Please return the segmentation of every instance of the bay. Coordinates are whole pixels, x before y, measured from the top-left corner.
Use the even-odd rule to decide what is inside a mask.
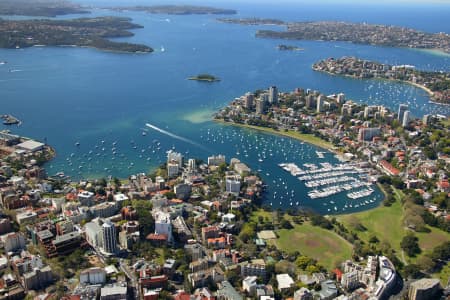
[[[323,200],[310,200],[302,183],[279,168],[277,164],[291,161],[300,165],[317,161],[316,148],[293,140],[211,122],[211,114],[245,92],[276,85],[283,91],[290,91],[297,87],[316,89],[326,94],[344,92],[349,99],[372,104],[383,104],[395,110],[400,103],[409,103],[411,112],[419,118],[426,113],[449,114],[449,107],[431,104],[424,90],[405,84],[373,80],[357,80],[332,76],[312,71],[310,66],[319,59],[352,55],[391,64],[410,64],[425,70],[450,70],[450,56],[422,50],[377,47],[338,42],[288,41],[292,45],[304,48],[304,51],[277,51],[276,46],[284,41],[254,38],[255,31],[266,26],[242,26],[218,23],[213,16],[195,16],[151,15],[139,12],[114,12],[96,9],[92,16],[111,15],[127,16],[145,27],[133,31],[136,36],[117,40],[148,44],[156,49],[153,54],[120,54],[84,48],[35,47],[26,49],[0,50],[0,59],[9,63],[0,67],[0,113],[10,113],[24,121],[21,127],[9,127],[15,133],[46,141],[57,149],[58,156],[46,166],[49,175],[61,171],[75,178],[109,176],[125,177],[138,172],[147,172],[165,161],[166,150],[173,149],[183,152],[186,157],[199,157],[205,160],[208,155],[222,153],[229,158],[237,156],[255,170],[259,170],[268,185],[266,203],[278,207],[302,206],[311,208],[321,213],[330,213],[356,211],[374,207],[382,197],[378,190],[375,194],[376,202],[343,211],[346,197],[342,195]],[[432,31],[450,31],[448,21],[442,23],[439,16],[449,7],[427,6],[426,10],[414,6],[408,10],[400,10],[383,14],[379,11],[368,11],[365,5],[344,14],[345,7],[308,4],[278,7],[271,4],[255,6],[251,3],[228,2],[221,7],[239,9],[238,17],[274,17],[287,20],[337,19],[383,23],[396,19],[396,24]],[[259,163],[258,152],[236,155],[238,136],[273,151],[273,156]],[[221,78],[220,82],[210,84],[185,80],[189,77],[201,73],[210,73]],[[177,139],[146,127],[146,122],[193,142],[191,143]],[[276,152],[276,148],[293,149],[291,158]],[[224,138],[214,141],[206,139],[208,131]],[[338,163],[332,154],[326,154],[325,162]],[[280,202],[273,199],[287,193]],[[417,20],[409,17],[411,13],[417,14]],[[337,210],[329,202],[336,202]]]

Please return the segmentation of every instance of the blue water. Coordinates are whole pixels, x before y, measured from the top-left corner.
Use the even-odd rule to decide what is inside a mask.
[[[276,193],[294,190],[294,201],[323,213],[328,213],[328,208],[319,199],[308,201],[303,184],[277,167],[278,163],[292,161],[300,165],[306,162],[318,162],[315,154],[316,148],[283,138],[218,124],[210,121],[210,114],[245,92],[276,85],[285,92],[298,87],[317,89],[327,94],[343,92],[351,99],[372,104],[382,104],[394,109],[401,103],[408,102],[414,115],[419,117],[426,113],[438,113],[448,115],[450,108],[428,103],[429,99],[424,91],[410,85],[376,80],[358,80],[336,77],[311,71],[312,63],[322,58],[352,55],[392,64],[412,64],[421,69],[450,71],[450,56],[410,49],[403,49],[336,43],[305,41],[289,41],[290,44],[302,47],[306,51],[280,52],[275,47],[283,41],[254,38],[254,31],[265,26],[240,26],[216,22],[214,16],[181,16],[151,15],[137,12],[115,13],[105,10],[95,10],[93,15],[111,15],[128,16],[145,28],[134,30],[135,36],[119,40],[148,44],[156,49],[153,54],[121,54],[98,51],[94,49],[38,47],[16,50],[0,49],[0,60],[6,60],[9,64],[0,66],[0,113],[11,113],[24,121],[21,127],[12,127],[13,132],[49,142],[59,155],[46,166],[51,175],[61,170],[75,178],[110,175],[124,177],[137,172],[146,172],[163,162],[166,150],[174,148],[189,157],[206,158],[209,154],[222,153],[229,158],[236,156],[236,140],[230,138],[235,134],[279,147],[276,142],[283,139],[284,147],[300,148],[305,155],[288,158],[276,155],[259,163],[256,154],[238,157],[260,172],[269,186],[267,201]],[[218,6],[239,9],[239,17],[251,16],[274,17],[286,20],[308,20],[331,19],[374,22],[408,26],[434,32],[441,31],[450,32],[450,22],[442,19],[449,11],[447,5],[412,5],[402,10],[395,5],[385,12],[380,8],[361,5],[351,11],[344,5],[289,4],[282,6],[267,4],[256,6],[244,3],[228,2]],[[189,76],[205,72],[219,76],[223,80],[212,85],[186,80]],[[197,146],[146,128],[146,122],[202,145]],[[231,137],[218,142],[207,141],[202,137],[208,130]],[[334,197],[339,210],[344,206],[345,197]],[[274,206],[289,207],[291,200],[280,203],[273,203]],[[285,181],[284,187],[273,183],[274,179]],[[335,159],[330,153],[325,160],[336,163]],[[96,1],[97,5],[110,2]],[[368,205],[355,210],[367,209]]]

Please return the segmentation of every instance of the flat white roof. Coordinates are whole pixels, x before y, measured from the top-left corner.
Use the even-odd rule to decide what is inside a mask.
[[[26,141],[21,143],[16,146],[18,147],[26,150],[33,151],[38,150],[44,146],[45,144],[32,140],[28,140]]]
[[[127,287],[117,286],[115,286],[109,287],[108,286],[106,287],[101,288],[101,297],[111,296],[118,295],[126,295],[127,291]]]
[[[287,274],[279,274],[275,276],[277,277],[276,278],[278,283],[278,288],[281,289],[290,288],[293,283],[294,285],[294,282],[292,278]]]

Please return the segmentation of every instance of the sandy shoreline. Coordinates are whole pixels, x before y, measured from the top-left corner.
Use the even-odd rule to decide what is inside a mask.
[[[340,154],[334,147],[332,144],[317,137],[312,134],[304,134],[300,133],[290,130],[286,132],[284,131],[278,131],[271,128],[256,126],[225,121],[221,119],[213,119],[214,122],[216,122],[231,126],[235,126],[245,128],[257,130],[273,134],[292,138],[321,148],[328,151],[336,154]]]

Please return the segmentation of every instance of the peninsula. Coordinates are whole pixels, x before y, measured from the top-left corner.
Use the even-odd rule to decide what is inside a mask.
[[[76,14],[84,14],[89,13],[89,11],[76,4],[63,0],[59,1],[53,0],[2,0],[0,3],[0,15],[17,15],[32,16],[55,17],[59,15]]]
[[[188,80],[204,81],[207,82],[215,82],[220,81],[220,79],[212,75],[208,74],[198,74],[200,75],[189,77]]]
[[[290,92],[278,92],[277,87],[273,86],[267,89],[250,92],[235,99],[215,115],[215,120],[232,125],[262,130],[275,134],[285,135],[318,145],[312,138],[324,141],[323,147],[329,147],[350,164],[356,165],[366,171],[364,192],[348,193],[349,203],[355,207],[353,200],[371,193],[369,185],[374,179],[385,194],[383,205],[371,211],[362,213],[336,217],[337,222],[350,231],[336,231],[342,237],[354,245],[353,251],[358,252],[366,246],[359,247],[359,242],[371,243],[369,238],[383,231],[383,238],[390,246],[380,251],[388,256],[392,263],[400,268],[404,278],[418,276],[409,272],[414,269],[425,274],[430,268],[424,264],[411,261],[410,257],[420,257],[427,260],[425,252],[418,245],[418,236],[429,239],[435,230],[439,231],[443,240],[449,241],[450,223],[447,216],[449,181],[445,175],[449,168],[444,166],[450,152],[449,144],[450,130],[448,123],[448,117],[436,115],[425,115],[422,119],[412,118],[407,104],[401,104],[396,113],[381,105],[366,105],[347,99],[343,93],[326,96],[318,91],[298,88]],[[329,179],[329,176],[305,174],[309,164],[299,166],[294,163],[282,163],[277,165],[301,181],[305,181],[305,186],[312,189],[306,195],[312,199],[318,199],[339,193],[345,186],[339,177]],[[288,247],[296,238],[294,234],[286,233],[286,246],[281,243],[281,235],[276,244],[279,248]],[[377,288],[366,290],[368,299]],[[442,264],[433,264],[440,272]],[[385,292],[392,285],[386,281]],[[354,240],[350,235],[354,233],[358,236]],[[306,250],[301,248],[288,248]]]
[[[140,11],[153,14],[160,14],[181,15],[204,14],[209,14],[220,15],[218,14],[226,15],[237,14],[236,10],[230,9],[226,9],[203,6],[180,5],[156,5],[152,6],[134,6],[112,7],[107,8],[116,11]]]
[[[34,46],[69,46],[92,47],[102,50],[137,53],[145,53],[152,52],[153,49],[145,45],[111,41],[107,38],[126,37],[133,36],[133,33],[127,30],[141,28],[142,26],[132,23],[129,18],[111,17],[98,17],[96,18],[84,18],[65,20],[8,20],[0,19],[0,48],[22,48]]]
[[[354,57],[343,57],[338,59],[330,58],[317,62],[312,66],[313,70],[318,71],[326,72],[330,74],[347,76],[355,78],[375,78],[392,80],[396,80],[412,84],[421,88],[428,92],[432,100],[437,103],[450,104],[450,73],[446,72],[433,72],[416,70],[413,66],[402,65],[396,66],[365,60]]]
[[[308,40],[331,41],[345,41],[360,44],[365,44],[394,47],[400,47],[424,49],[435,49],[446,53],[450,53],[450,35],[445,33],[429,33],[403,27],[386,25],[329,21],[297,22],[284,22],[279,20],[261,19],[250,18],[246,19],[217,19],[222,22],[246,25],[282,25],[286,26],[286,31],[264,30],[257,30],[256,36],[262,38],[272,38],[292,40]]]

